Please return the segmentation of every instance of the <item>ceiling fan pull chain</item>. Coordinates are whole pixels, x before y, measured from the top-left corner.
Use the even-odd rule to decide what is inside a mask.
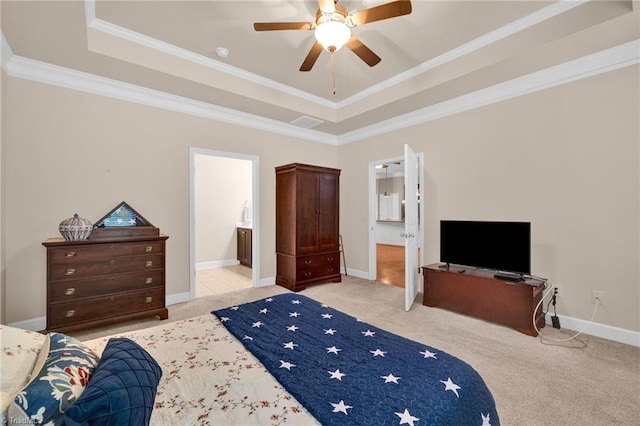
[[[332,71],[333,89],[333,95],[336,95],[337,91],[336,90],[336,85],[335,66],[335,50],[331,51],[331,67]]]

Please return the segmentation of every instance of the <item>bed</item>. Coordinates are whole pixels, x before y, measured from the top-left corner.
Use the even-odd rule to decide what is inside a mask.
[[[209,314],[137,331],[83,342],[53,332],[47,336],[3,326],[0,330],[2,338],[3,421],[9,422],[27,418],[42,423],[64,416],[66,424],[84,424],[93,416],[117,424],[148,422],[154,425],[178,424],[201,425],[219,424],[232,425],[401,424],[421,424],[500,425],[492,395],[477,372],[464,362],[435,348],[397,336],[299,294],[287,293],[215,311]],[[58,381],[52,409],[33,402],[28,390],[35,383],[53,384],[50,359],[57,350],[65,354],[66,370],[71,371],[72,378]],[[25,409],[24,401],[32,402]]]

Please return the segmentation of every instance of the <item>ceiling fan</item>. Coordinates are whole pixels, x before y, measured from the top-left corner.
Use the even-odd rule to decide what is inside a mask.
[[[411,2],[407,0],[398,0],[352,13],[348,12],[345,8],[338,4],[338,0],[318,0],[319,8],[316,13],[316,18],[314,22],[280,22],[254,23],[254,31],[301,30],[315,30],[315,36],[316,40],[301,66],[299,71],[310,71],[324,48],[332,54],[344,45],[371,67],[379,63],[382,59],[366,46],[355,36],[351,32],[351,28],[373,22],[409,14],[412,10]]]

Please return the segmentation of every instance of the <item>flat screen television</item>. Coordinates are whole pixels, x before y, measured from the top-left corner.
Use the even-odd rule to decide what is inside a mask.
[[[530,255],[531,251],[530,222],[479,221],[440,220],[440,261],[444,263],[461,265],[524,274],[530,274]]]

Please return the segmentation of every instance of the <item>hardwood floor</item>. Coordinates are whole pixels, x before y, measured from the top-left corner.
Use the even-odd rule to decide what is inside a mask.
[[[405,280],[405,251],[404,246],[400,246],[384,244],[377,244],[376,247],[377,252],[376,256],[377,274],[376,281],[402,288],[404,288]]]
[[[236,266],[198,270],[196,272],[196,297],[218,294],[222,294],[244,288],[248,288],[252,286],[251,279],[251,269],[241,265]],[[405,253],[404,246],[391,245],[385,244],[376,244],[377,254],[376,253],[377,264],[377,274],[376,281],[402,288],[404,288],[405,276]]]

